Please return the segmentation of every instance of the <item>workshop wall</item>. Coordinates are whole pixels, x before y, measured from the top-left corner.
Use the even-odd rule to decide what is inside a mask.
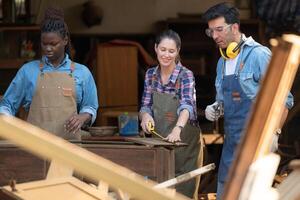
[[[84,8],[83,4],[87,2],[86,0],[74,0],[70,1],[54,0],[32,0],[32,12],[34,15],[32,20],[37,23],[41,20],[45,8],[50,5],[57,5],[63,8],[65,12],[65,18],[72,34],[133,34],[148,33],[152,32],[157,21],[164,20],[170,17],[176,17],[178,13],[193,14],[199,14],[204,11],[209,7],[219,2],[224,2],[221,0],[212,0],[208,1],[194,0],[119,0],[101,0],[93,1],[93,9],[98,10],[99,15],[102,9],[102,19],[101,24],[90,27],[84,24],[81,15]],[[233,2],[232,0],[227,2]]]

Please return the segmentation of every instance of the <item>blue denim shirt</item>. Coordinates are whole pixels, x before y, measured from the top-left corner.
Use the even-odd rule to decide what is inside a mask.
[[[40,73],[40,67],[39,69],[40,60],[35,60],[30,62],[23,65],[19,70],[5,93],[3,98],[0,104],[0,113],[8,115],[15,115],[21,105],[26,111],[30,111],[29,110],[33,96],[34,95],[38,77]],[[92,74],[86,66],[76,63],[75,64],[75,69],[73,72],[75,82],[76,94],[77,109],[79,113],[88,113],[92,115],[92,123],[95,121],[98,107],[98,102],[97,91],[95,83]],[[67,54],[62,62],[58,67],[53,67],[52,63],[49,63],[46,57],[42,58],[44,64],[43,73],[52,72],[70,72],[71,61]]]
[[[260,83],[265,73],[271,58],[271,51],[267,47],[263,46],[252,39],[252,37],[246,38],[244,39],[246,40],[241,49],[240,56],[238,57],[237,66],[238,66],[243,62],[243,67],[240,72],[239,79],[240,84],[243,90],[249,99],[254,100],[257,94],[259,89]],[[217,67],[217,75],[215,83],[216,91],[216,101],[223,102],[222,82],[223,72],[223,67],[225,60],[221,57],[218,62]],[[293,105],[293,97],[291,93],[289,93],[286,102],[286,106],[289,110]],[[237,67],[236,74],[239,68]]]

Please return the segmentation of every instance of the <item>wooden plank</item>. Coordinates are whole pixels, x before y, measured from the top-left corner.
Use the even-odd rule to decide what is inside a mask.
[[[162,200],[173,200],[171,199],[183,200],[187,198],[182,195],[178,194],[171,195],[159,190],[153,189],[154,184],[155,183],[149,180],[145,182],[143,177],[129,170],[103,158],[96,155],[73,144],[72,144],[65,140],[47,132],[26,122],[11,116],[6,116],[0,115],[0,136],[10,140],[38,156],[51,160],[56,160],[73,168],[81,174],[93,180],[102,180],[106,182],[112,187],[121,189],[125,192],[130,194],[133,198],[147,200],[159,199]]]
[[[122,142],[126,142],[125,139],[126,138],[121,136],[115,135],[113,136],[83,136],[81,137],[82,143],[85,143],[87,141],[95,141],[96,144],[97,142],[98,141],[115,141],[120,143],[121,144]]]
[[[66,165],[59,162],[60,161],[52,160],[50,164],[50,166],[48,170],[46,179],[60,178],[65,177],[71,177],[73,174],[73,169],[70,167],[66,166]]]
[[[97,187],[99,191],[105,195],[108,195],[109,187],[107,183],[103,181],[99,181],[98,183],[98,187]]]
[[[205,145],[216,144],[223,144],[224,140],[224,135],[220,134],[208,134],[204,133],[202,134],[203,138],[203,139],[205,143]]]
[[[109,198],[105,195],[103,195],[100,191],[77,179],[73,177],[63,178],[50,179],[39,181],[30,182],[28,183],[18,184],[16,188],[17,191],[12,193],[16,196],[24,200],[54,200],[52,199],[59,200],[71,199],[74,200],[108,200]],[[6,193],[10,193],[11,189],[9,186],[5,186],[4,189]]]
[[[178,142],[174,143],[168,142],[163,140],[159,138],[148,138],[132,137],[125,137],[125,140],[133,142],[138,144],[142,144],[150,147],[159,146],[187,146],[187,143]]]
[[[189,172],[181,175],[177,177],[166,181],[158,184],[153,187],[158,188],[164,188],[172,186],[179,184],[183,182],[185,182],[195,177],[208,172],[216,168],[214,163],[199,168]]]
[[[273,40],[273,55],[260,89],[255,103],[252,109],[252,113],[246,126],[245,133],[237,149],[233,164],[230,170],[228,181],[225,186],[224,193],[224,199],[227,200],[238,199],[240,193],[246,178],[249,167],[254,161],[268,152],[272,135],[279,126],[280,119],[283,113],[286,98],[288,93],[291,88],[298,67],[300,55],[300,37],[295,35],[284,35],[282,40]]]

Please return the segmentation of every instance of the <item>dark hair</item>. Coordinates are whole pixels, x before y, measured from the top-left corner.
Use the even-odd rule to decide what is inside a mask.
[[[42,22],[41,23],[40,30],[41,28],[41,33],[46,33],[53,32],[57,33],[63,38],[67,37],[68,39],[68,44],[66,45],[65,52],[66,53],[70,55],[71,47],[70,36],[68,27],[64,20],[64,13],[62,9],[60,8],[58,8],[50,7],[46,9],[44,18]]]
[[[179,34],[174,31],[170,29],[166,30],[162,32],[158,35],[157,36],[155,42],[156,45],[158,45],[162,40],[166,38],[174,40],[174,41],[176,44],[177,49],[180,49],[181,47],[181,40]]]
[[[227,24],[231,24],[236,23],[240,24],[240,18],[239,20],[240,13],[239,15],[239,10],[231,4],[226,2],[222,2],[224,3],[220,3],[211,7],[204,13],[203,18],[206,22],[215,19],[219,17],[224,17]]]

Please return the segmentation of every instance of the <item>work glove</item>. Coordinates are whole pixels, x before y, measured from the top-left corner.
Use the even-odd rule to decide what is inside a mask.
[[[270,148],[270,152],[274,152],[273,153],[277,151],[278,149],[278,145],[279,135],[280,133],[277,131],[280,130],[279,128],[272,136]]]
[[[207,106],[205,110],[205,115],[206,119],[208,119],[210,121],[214,121],[218,120],[218,119],[221,115],[221,113],[219,109],[218,110],[219,105],[218,102],[216,102],[212,104]]]

